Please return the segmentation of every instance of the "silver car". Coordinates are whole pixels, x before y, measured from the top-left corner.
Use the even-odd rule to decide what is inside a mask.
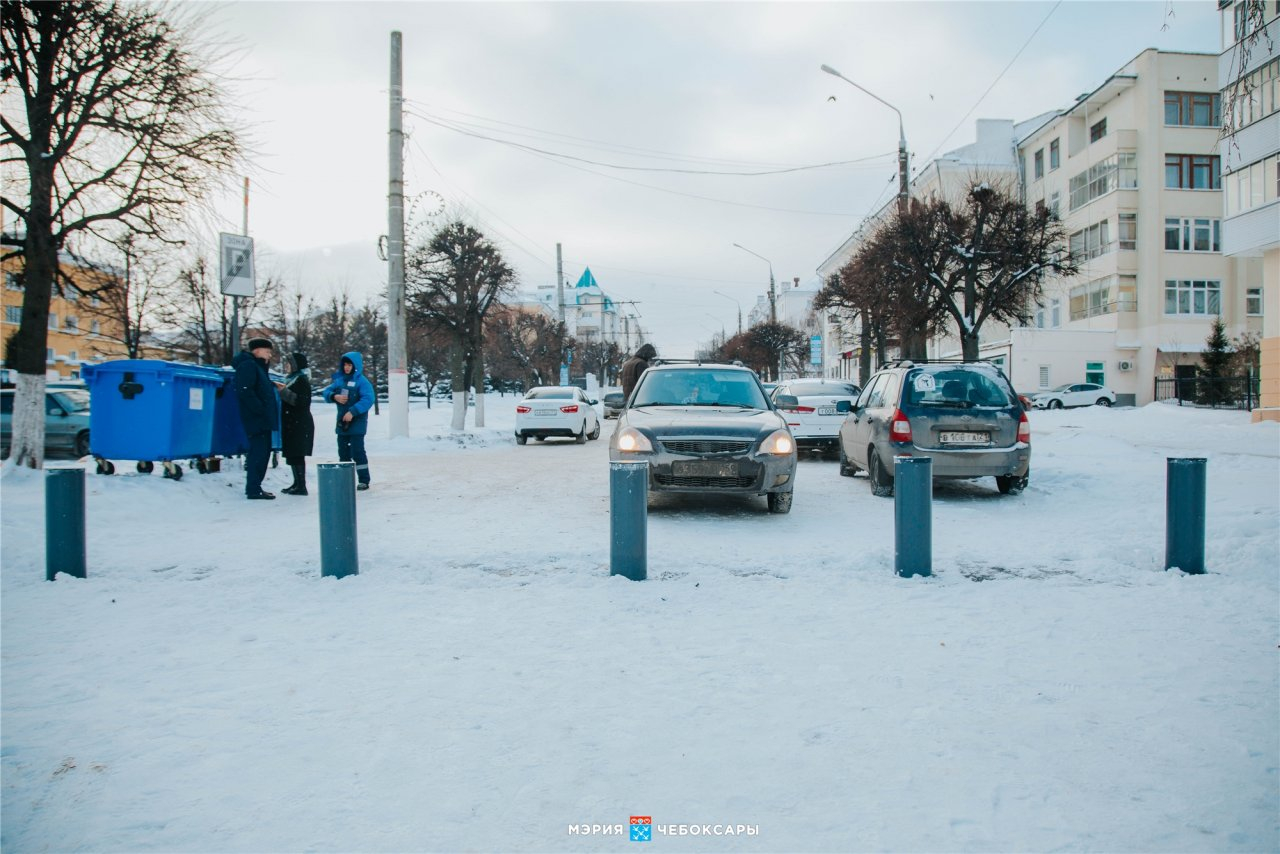
[[[930,457],[934,479],[994,477],[1001,494],[1018,493],[1028,484],[1030,461],[1030,429],[1026,413],[1006,376],[996,367],[986,362],[917,364],[902,362],[873,374],[840,428],[840,474],[851,476],[859,470],[867,471],[875,495],[892,496],[894,456]]]
[[[45,393],[45,451],[58,452],[69,452],[78,458],[90,454],[89,444],[90,394],[86,387],[68,386],[50,384]],[[15,390],[6,389],[0,392],[0,456],[7,455],[11,439]]]
[[[776,513],[790,512],[797,461],[796,446],[785,420],[767,397],[755,372],[739,365],[689,363],[655,365],[645,370],[620,416],[610,442],[610,460],[646,460],[649,464],[649,492],[766,494],[769,511]]]

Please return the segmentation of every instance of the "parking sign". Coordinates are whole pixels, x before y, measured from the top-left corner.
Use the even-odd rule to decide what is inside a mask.
[[[253,250],[253,238],[220,232],[220,274],[221,292],[225,295],[249,297],[254,296],[256,289]]]

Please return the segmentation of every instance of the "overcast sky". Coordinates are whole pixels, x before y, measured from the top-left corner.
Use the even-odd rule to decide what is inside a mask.
[[[767,289],[769,265],[732,245],[737,242],[769,260],[779,283],[815,283],[817,266],[894,190],[898,121],[891,110],[818,67],[831,65],[901,111],[914,167],[924,167],[932,156],[972,142],[977,118],[1023,119],[1072,104],[1147,47],[1216,53],[1219,25],[1215,2],[1058,2],[603,3],[237,2],[213,6],[211,28],[240,47],[234,86],[240,118],[252,128],[255,150],[249,220],[264,272],[278,272],[323,299],[345,287],[361,300],[386,288],[386,264],[377,260],[376,241],[387,229],[389,43],[391,30],[403,32],[407,194],[435,191],[499,244],[527,291],[555,283],[555,244],[561,243],[570,287],[588,265],[603,288],[618,301],[632,301],[660,354],[677,358],[737,322]],[[226,230],[241,230],[239,194],[218,205]],[[751,173],[843,161],[855,163],[769,175],[711,174],[651,170]]]

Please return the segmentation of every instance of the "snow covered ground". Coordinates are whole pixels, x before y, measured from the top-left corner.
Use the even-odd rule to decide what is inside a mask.
[[[1277,851],[1280,841],[1280,430],[1239,413],[1153,407],[1033,412],[1033,476],[1023,496],[999,497],[992,482],[941,484],[934,490],[934,578],[900,579],[893,574],[893,505],[825,461],[802,461],[791,515],[768,515],[763,499],[657,500],[649,512],[649,582],[609,578],[607,431],[599,442],[514,445],[511,397],[488,400],[488,428],[450,433],[447,408],[414,407],[411,439],[391,441],[377,418],[369,440],[374,489],[359,496],[359,577],[321,580],[316,492],[305,498],[245,502],[240,467],[176,482],[132,472],[88,477],[89,579],[44,582],[43,474],[7,469],[0,487],[4,851],[619,851],[637,844],[591,828],[651,815],[658,851]],[[1165,458],[1208,456],[1207,576],[1163,571]],[[319,428],[317,460],[333,459],[333,438]],[[756,834],[705,835],[717,825],[752,826]],[[288,483],[283,467],[267,475],[269,490]]]

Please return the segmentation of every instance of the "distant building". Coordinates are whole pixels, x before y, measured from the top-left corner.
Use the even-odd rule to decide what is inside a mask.
[[[588,266],[572,288],[566,288],[564,312],[567,335],[583,342],[597,341],[604,343],[614,343],[627,354],[645,340],[638,314],[630,304],[616,302],[600,285]],[[554,285],[539,286],[534,299],[558,318],[559,312],[557,289]]]
[[[1222,252],[1240,264],[1246,314],[1253,330],[1255,321],[1261,321],[1261,408],[1254,410],[1254,420],[1280,420],[1280,16],[1280,8],[1275,4],[1228,0],[1220,0],[1221,48],[1217,71],[1223,111],[1229,111],[1231,132],[1219,144],[1223,175]],[[1248,15],[1250,6],[1261,12],[1262,22]]]

